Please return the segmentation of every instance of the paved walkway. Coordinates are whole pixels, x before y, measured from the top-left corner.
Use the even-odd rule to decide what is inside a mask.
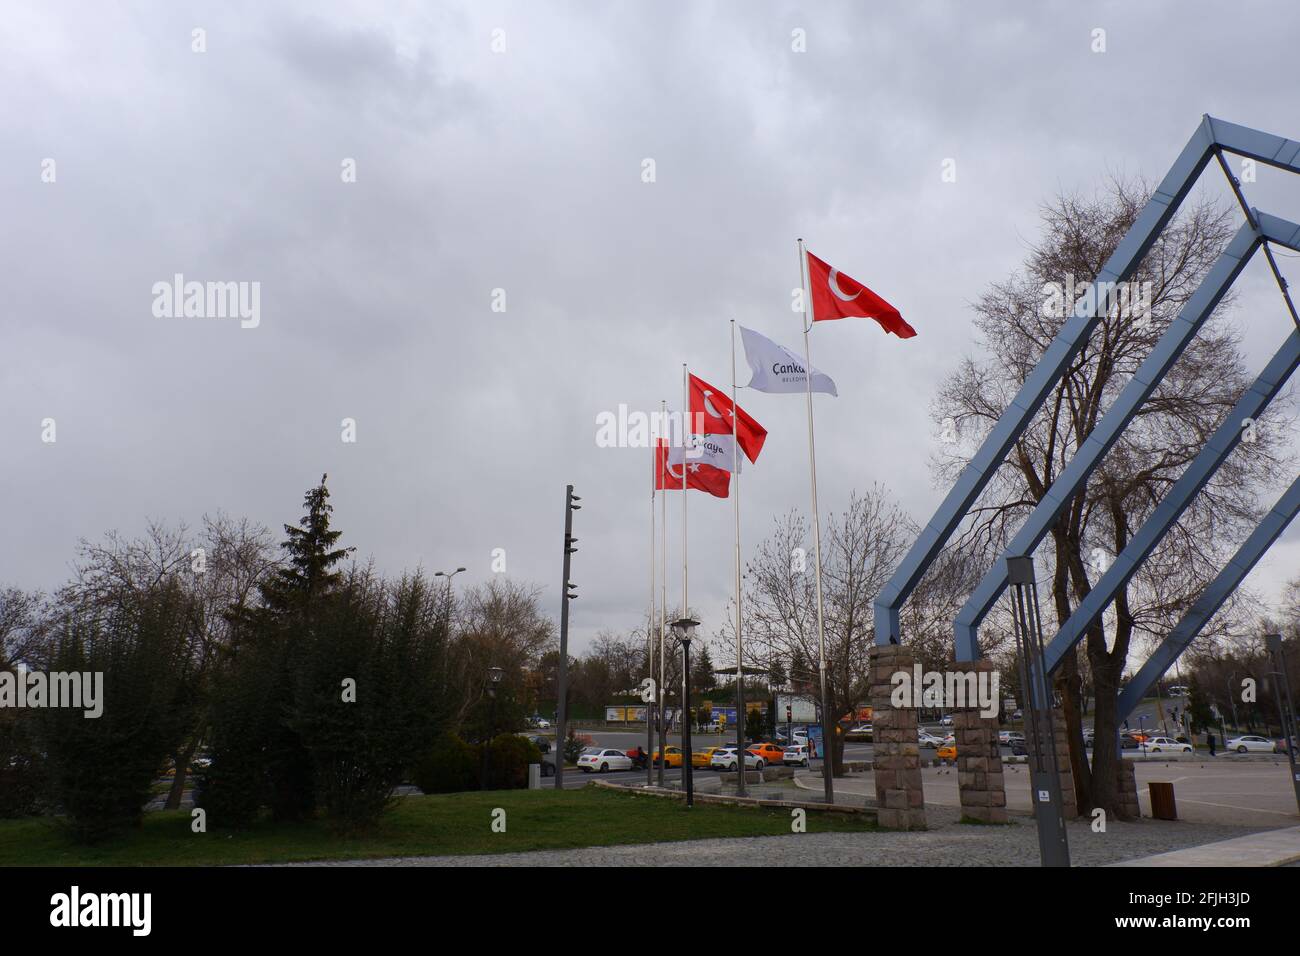
[[[1162,853],[1113,865],[1148,867],[1242,867],[1285,866],[1300,861],[1300,826],[1285,829],[1266,831],[1194,847]]]
[[[1181,822],[1274,828],[1300,823],[1296,800],[1285,758],[1243,760],[1232,758],[1214,760],[1207,757],[1202,760],[1141,761],[1134,766],[1142,813],[1150,815],[1149,783],[1156,780],[1174,784],[1177,813]],[[925,803],[960,807],[956,767],[922,769]],[[1004,768],[1008,809],[1012,812],[1031,813],[1029,774],[1026,765],[1009,765]],[[851,799],[874,801],[874,782],[871,772],[835,779],[835,791]],[[796,785],[813,793],[820,793],[824,787],[820,776],[801,772],[795,778]]]

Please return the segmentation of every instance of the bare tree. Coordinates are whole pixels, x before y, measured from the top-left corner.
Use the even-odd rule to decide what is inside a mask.
[[[826,517],[822,554],[824,622],[830,726],[859,703],[868,693],[868,652],[873,640],[873,603],[914,535],[913,525],[882,487],[876,486],[861,494],[853,494],[844,512]],[[774,656],[816,672],[819,653],[815,593],[815,576],[808,523],[796,510],[776,520],[773,532],[758,547],[744,574],[745,662],[767,668]],[[842,768],[843,741],[833,736],[828,748],[836,769]]]
[[[973,510],[959,543],[992,561],[1093,431],[1111,403],[1200,284],[1233,231],[1229,210],[1207,201],[1191,205],[1153,246],[1131,281],[1150,284],[1149,305],[1138,291],[1110,310],[1062,378]],[[1250,383],[1234,331],[1222,317],[1226,297],[1087,483],[1065,506],[1040,556],[1058,626],[1065,621],[1179,477]],[[949,478],[965,465],[1055,337],[1074,304],[1044,309],[1050,284],[1084,286],[1093,280],[1146,201],[1147,186],[1115,181],[1096,199],[1060,195],[1041,211],[1045,237],[1030,252],[1020,272],[989,290],[974,306],[986,358],[965,360],[940,391],[932,415],[956,441],[946,444],[935,468]],[[1086,631],[1086,653],[1096,694],[1096,732],[1099,742],[1117,732],[1116,696],[1132,642],[1168,632],[1260,514],[1258,494],[1280,471],[1279,427],[1259,427],[1257,440],[1234,453],[1114,603],[1113,610]],[[1076,652],[1070,652],[1055,678],[1064,704],[1079,808],[1102,807],[1117,814],[1115,748],[1098,746],[1089,767],[1081,736],[1082,677]]]

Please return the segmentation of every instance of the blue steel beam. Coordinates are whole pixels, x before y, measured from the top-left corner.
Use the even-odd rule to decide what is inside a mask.
[[[1265,238],[1295,248],[1300,244],[1300,226],[1256,211],[1259,230],[1245,222],[1178,315],[1094,429],[1039,502],[1005,550],[1010,555],[1031,554],[1037,548],[1073,495],[1086,486],[1088,477],[1112,447],[1215,308]],[[956,617],[954,628],[957,661],[979,659],[978,627],[1007,586],[1005,561],[998,561],[986,574]]]
[[[876,643],[885,644],[898,639],[899,610],[1010,450],[1096,325],[1100,316],[1081,305],[1067,321],[920,535],[875,602]],[[1096,283],[1126,281],[1175,212],[1218,147],[1289,171],[1300,171],[1300,143],[1206,116],[1097,277]],[[1098,311],[1104,312],[1105,301],[1097,301]],[[1084,296],[1083,303],[1104,297]]]
[[[1239,549],[1232,559],[1206,588],[1193,606],[1170,632],[1121,693],[1118,703],[1119,721],[1127,719],[1154,685],[1192,641],[1264,554],[1300,511],[1300,476],[1292,484]]]
[[[1286,341],[1165,496],[1049,643],[1046,652],[1046,665],[1049,672],[1057,667],[1067,651],[1082,639],[1087,629],[1104,611],[1212,477],[1241,439],[1245,420],[1257,420],[1300,363],[1300,330],[1293,330]]]
[[[898,641],[899,610],[992,477],[1078,351],[1082,348],[1109,303],[1094,294],[1085,296],[1082,302],[1095,301],[1095,312],[1081,304],[1049,346],[1041,360],[998,421],[875,601],[875,632],[878,645]],[[1206,116],[1096,278],[1097,283],[1127,281],[1195,183],[1207,163],[1219,148],[1283,169],[1300,172],[1300,143]]]

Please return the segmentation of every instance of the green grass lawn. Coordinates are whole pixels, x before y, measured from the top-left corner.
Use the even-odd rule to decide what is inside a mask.
[[[503,791],[401,797],[372,834],[343,838],[318,821],[289,825],[263,821],[246,831],[224,831],[209,824],[209,833],[193,834],[188,811],[147,812],[141,829],[96,847],[77,846],[49,819],[0,820],[0,865],[216,865],[443,854],[464,855],[715,838],[790,834],[790,811],[700,804],[689,810],[678,800],[584,788],[580,790]],[[875,827],[871,819],[859,814],[807,813],[808,832],[862,832]],[[493,833],[490,826],[494,807],[506,810],[506,833]]]

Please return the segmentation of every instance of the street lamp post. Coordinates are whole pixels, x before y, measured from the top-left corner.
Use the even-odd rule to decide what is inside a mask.
[[[504,672],[502,668],[491,666],[488,670],[488,678],[486,688],[490,701],[488,726],[483,745],[483,758],[481,768],[481,790],[487,789],[490,763],[490,747],[495,731],[496,724],[497,688],[503,678]]]
[[[454,571],[450,572],[438,571],[435,572],[435,577],[445,577],[447,585],[447,593],[446,604],[447,608],[446,615],[448,627],[450,622],[452,591],[452,580],[455,575],[465,571],[466,567],[459,567]]]
[[[1265,635],[1265,644],[1273,657],[1279,684],[1275,693],[1282,725],[1282,732],[1289,762],[1290,770],[1298,807],[1300,807],[1300,769],[1297,765],[1297,740],[1296,717],[1286,665],[1281,635],[1275,633]]]
[[[681,706],[682,722],[683,756],[682,769],[687,808],[693,807],[693,759],[691,738],[690,701],[690,644],[699,621],[687,616],[672,623],[674,635],[682,647],[683,663],[682,702]],[[743,773],[743,750],[740,755],[741,763],[739,772]]]

